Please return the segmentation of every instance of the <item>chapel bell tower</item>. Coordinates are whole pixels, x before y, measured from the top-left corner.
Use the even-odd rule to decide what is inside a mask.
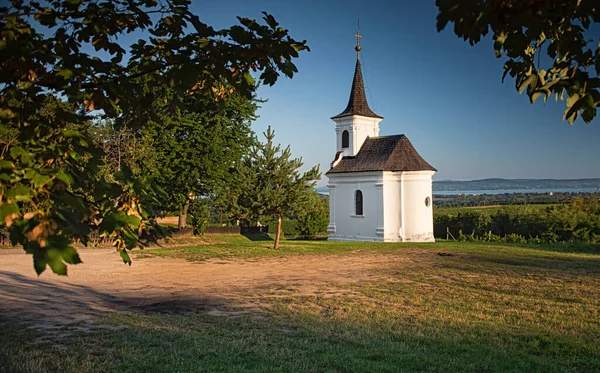
[[[356,156],[367,137],[378,137],[379,133],[379,124],[384,118],[376,114],[369,108],[366,97],[361,68],[360,59],[360,52],[362,48],[360,45],[360,30],[356,33],[357,43],[355,49],[357,53],[357,58],[354,76],[349,101],[345,110],[341,113],[331,118],[336,124],[336,160],[342,156]]]

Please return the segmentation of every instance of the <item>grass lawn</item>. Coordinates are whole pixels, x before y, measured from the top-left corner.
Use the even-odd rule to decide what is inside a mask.
[[[245,294],[260,300],[264,311],[215,316],[200,309],[193,312],[116,312],[97,315],[96,324],[111,327],[65,333],[28,328],[17,320],[0,315],[0,372],[600,372],[600,248],[592,246],[528,246],[458,242],[441,242],[429,244],[340,243],[323,241],[284,240],[281,250],[272,250],[272,241],[253,240],[242,236],[207,236],[204,245],[146,250],[136,255],[141,262],[146,257],[173,257],[201,263],[208,259],[263,261],[284,257],[300,261],[306,256],[337,255],[341,258],[352,257],[388,256],[401,264],[384,266],[374,271],[372,278],[348,284],[324,278],[323,283],[336,291],[295,292],[294,287],[275,294],[270,288]]]

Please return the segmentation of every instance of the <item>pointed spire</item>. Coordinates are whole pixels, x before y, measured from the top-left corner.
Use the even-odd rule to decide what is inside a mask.
[[[359,28],[355,36],[357,39],[357,44],[355,48],[357,52],[357,58],[353,82],[348,104],[345,110],[341,113],[331,118],[334,119],[354,115],[358,115],[383,119],[384,118],[376,114],[369,108],[366,97],[360,61],[360,52],[362,48],[360,44],[360,40],[362,37],[360,34],[360,30]]]

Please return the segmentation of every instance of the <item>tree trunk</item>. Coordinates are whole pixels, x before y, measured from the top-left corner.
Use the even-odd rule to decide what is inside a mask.
[[[280,238],[281,232],[281,225],[282,221],[281,216],[279,213],[277,216],[278,218],[276,234],[274,249],[278,249],[279,247]]]
[[[181,229],[186,228],[187,213],[189,206],[189,200],[186,200],[185,204],[184,204],[181,212],[179,216],[178,223],[178,229]]]

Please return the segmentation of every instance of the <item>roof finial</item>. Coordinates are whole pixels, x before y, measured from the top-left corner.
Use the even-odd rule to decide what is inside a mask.
[[[358,28],[357,33],[355,36],[357,39],[357,44],[355,48],[355,49],[357,52],[357,59],[360,60],[360,52],[362,49],[362,47],[360,45],[360,40],[362,37],[360,34],[360,22],[358,19]]]

